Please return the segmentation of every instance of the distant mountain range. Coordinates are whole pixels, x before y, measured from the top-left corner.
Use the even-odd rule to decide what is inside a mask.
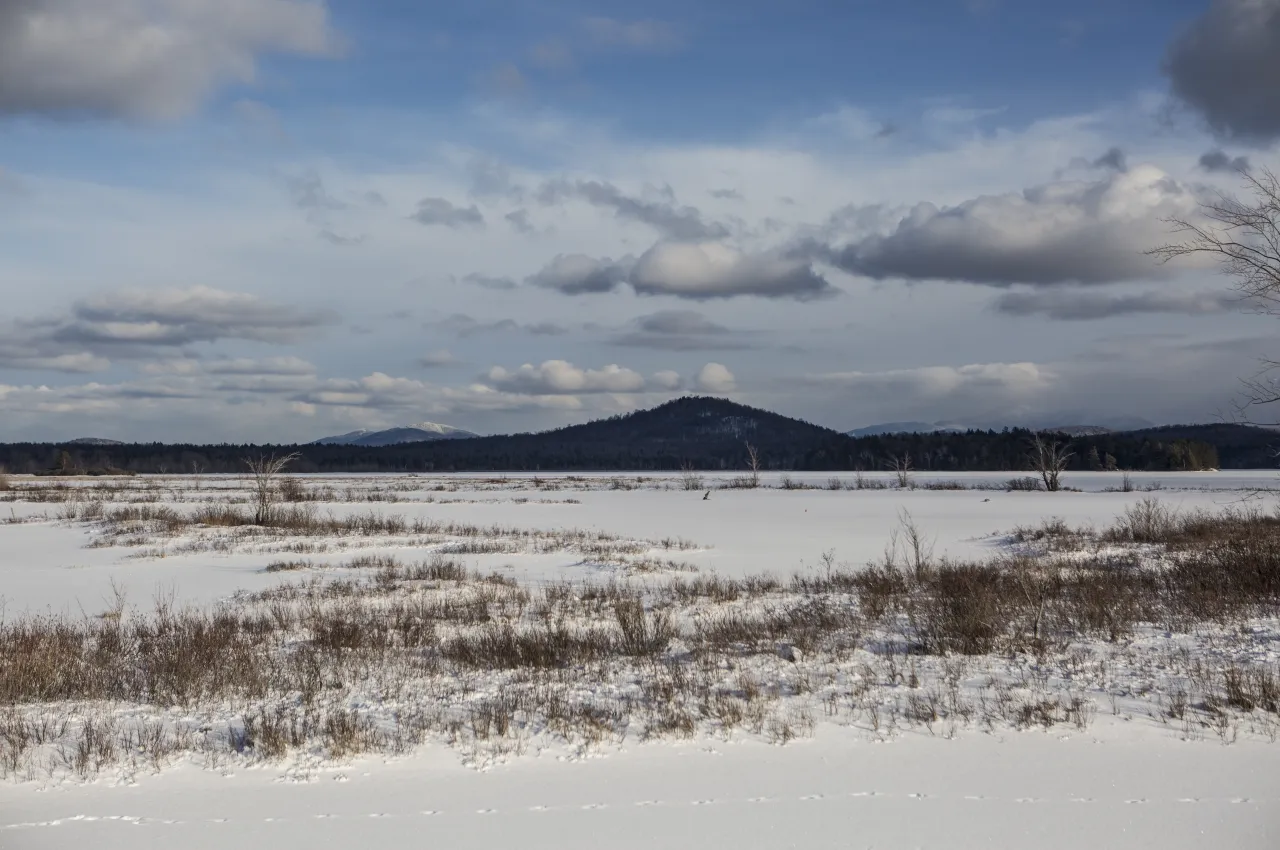
[[[972,430],[979,431],[1000,431],[1006,428],[1026,428],[1067,434],[1074,437],[1095,436],[1111,433],[1144,430],[1155,427],[1151,422],[1140,417],[1126,416],[1108,417],[1094,424],[1065,425],[1060,423],[1080,420],[1070,414],[1059,417],[1044,417],[1034,422],[950,421],[931,422],[911,421],[883,423],[864,427],[845,432],[848,436],[857,438],[862,437],[899,434],[961,433]]]
[[[479,436],[472,432],[451,426],[429,422],[422,422],[411,425],[379,430],[362,429],[344,434],[322,438],[314,441],[308,445],[343,445],[377,447],[411,443],[474,438]]]
[[[85,437],[71,440],[66,444],[70,445],[103,446],[117,446],[126,445],[121,441],[96,437]]]
[[[686,468],[742,473],[753,450],[766,470],[883,470],[892,459],[910,456],[917,470],[939,472],[970,470],[1026,471],[1031,432],[1024,428],[982,427],[970,422],[888,423],[851,436],[811,423],[715,397],[686,396],[649,409],[538,433],[485,436],[434,423],[338,435],[300,446],[225,444],[210,445],[120,444],[108,440],[0,444],[0,465],[15,473],[37,473],[59,466],[64,450],[76,469],[119,469],[141,473],[198,469],[211,473],[242,473],[247,456],[294,451],[299,455],[290,468],[300,472],[387,472],[631,470],[675,470]],[[1113,430],[1114,421],[1101,424],[1048,427],[1072,434],[1071,469],[1184,470],[1214,468],[1260,468],[1274,465],[1280,432],[1235,424],[1172,426],[1129,431]],[[1056,422],[1083,421],[1066,415]]]

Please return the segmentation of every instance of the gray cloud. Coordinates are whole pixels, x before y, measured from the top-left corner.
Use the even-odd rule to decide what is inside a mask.
[[[67,315],[43,319],[15,321],[0,329],[0,367],[71,372],[103,371],[111,364],[105,355],[124,357],[148,357],[158,348],[176,348],[196,343],[232,339],[274,343],[289,342],[318,327],[335,322],[335,316],[324,311],[299,309],[263,301],[255,296],[201,287],[178,289],[115,292],[74,303]],[[291,359],[259,361],[278,368],[286,362],[293,367],[302,362]]]
[[[293,356],[283,356],[258,359],[239,358],[214,360],[204,364],[204,371],[210,374],[221,375],[243,375],[260,376],[264,375],[281,376],[313,375],[317,372],[315,366],[306,360]]]
[[[515,231],[522,234],[531,234],[537,230],[530,221],[528,212],[524,209],[519,209],[506,214],[504,218]]]
[[[716,189],[709,192],[712,197],[723,200],[743,200],[744,196],[738,190],[732,189]]]
[[[613,209],[616,215],[620,218],[647,224],[669,238],[684,240],[723,238],[729,234],[722,224],[704,222],[700,212],[695,208],[687,206],[675,207],[672,193],[668,188],[664,194],[668,200],[662,202],[645,200],[627,195],[611,183],[598,181],[579,181],[556,180],[545,184],[538,190],[538,200],[544,204],[555,204],[571,198],[579,199],[595,206]]]
[[[1118,147],[1112,147],[1105,153],[1096,159],[1091,163],[1092,167],[1108,169],[1120,172],[1127,171],[1127,163],[1126,156],[1123,150]]]
[[[1198,200],[1194,192],[1152,166],[1139,166],[1092,183],[1058,182],[1012,194],[980,197],[943,210],[931,204],[916,205],[889,234],[865,237],[836,250],[818,251],[818,255],[848,272],[877,279],[892,278],[954,280],[997,286],[1074,282],[1101,283],[1162,276],[1172,272],[1142,253],[1169,238],[1164,218],[1195,216]]]
[[[485,223],[484,216],[474,204],[468,207],[458,207],[446,199],[437,197],[427,197],[419,202],[417,211],[409,217],[426,226],[444,226],[456,229],[471,226],[483,227]]]
[[[485,275],[478,273],[470,273],[460,278],[463,282],[496,291],[508,291],[517,288],[518,284],[513,280],[507,277]]]
[[[429,368],[435,368],[452,365],[458,362],[452,353],[446,349],[438,349],[428,353],[419,359],[419,364],[424,367]]]
[[[663,242],[656,244],[637,260],[627,257],[620,260],[596,259],[582,255],[559,255],[544,268],[527,279],[532,284],[554,289],[566,294],[606,293],[625,283],[643,295],[670,295],[695,301],[751,295],[770,298],[791,298],[803,300],[829,295],[835,292],[826,279],[813,270],[808,260],[779,252],[746,254],[721,242]]]
[[[719,350],[731,350],[751,347],[736,337],[729,329],[715,323],[697,311],[677,310],[665,310],[636,318],[632,323],[632,329],[609,340],[614,345],[674,351]]]
[[[1252,166],[1248,157],[1244,156],[1231,157],[1219,148],[1202,154],[1197,164],[1204,170],[1211,173],[1228,172],[1238,173],[1250,171]]]
[[[319,174],[313,170],[302,174],[285,178],[285,185],[295,205],[301,209],[311,212],[316,212],[346,209],[349,205],[328,193]]]
[[[1170,44],[1164,65],[1175,95],[1199,113],[1216,133],[1224,137],[1256,142],[1267,142],[1280,137],[1280,88],[1275,84],[1280,77],[1280,3],[1275,0],[1212,0],[1208,10]]]
[[[615,262],[608,258],[598,259],[579,254],[561,254],[552,259],[543,269],[526,278],[526,282],[536,286],[553,289],[568,294],[601,293],[611,291],[627,280],[634,258],[626,257]]]
[[[1054,290],[1007,293],[996,299],[995,308],[1002,313],[1021,316],[1042,315],[1052,319],[1068,321],[1101,319],[1115,316],[1139,314],[1173,314],[1196,315],[1222,312],[1231,308],[1234,299],[1226,294],[1192,294],[1149,291],[1131,295],[1110,295],[1094,292]]]
[[[323,240],[331,244],[342,247],[350,247],[362,244],[366,241],[367,235],[349,236],[339,234],[327,228],[322,228],[317,235]]]
[[[690,243],[660,242],[647,251],[636,263],[629,277],[629,284],[640,294],[663,294],[697,300],[753,295],[770,298],[790,298],[805,300],[832,294],[833,288],[807,261],[775,252],[745,254],[722,243],[714,242]]]
[[[430,323],[426,327],[451,333],[459,337],[468,337],[485,333],[509,333],[518,332],[544,336],[556,336],[568,333],[567,329],[552,322],[540,322],[528,324],[519,323],[512,319],[504,319],[493,321],[482,321],[465,314],[454,314],[443,320]]]
[[[168,120],[188,113],[224,84],[253,82],[259,56],[275,53],[315,56],[333,55],[339,47],[324,4],[297,0],[50,0],[6,0],[0,4],[0,113],[44,113]]]

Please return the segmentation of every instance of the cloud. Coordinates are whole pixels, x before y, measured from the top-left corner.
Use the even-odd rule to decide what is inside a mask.
[[[724,365],[712,362],[704,365],[695,376],[694,383],[697,389],[705,393],[721,394],[733,392],[737,387],[735,375]]]
[[[1002,313],[1021,316],[1042,315],[1055,320],[1092,320],[1124,315],[1145,314],[1170,314],[1199,315],[1217,313],[1230,309],[1235,299],[1226,294],[1203,293],[1194,294],[1148,291],[1131,295],[1110,295],[1094,292],[1055,290],[1007,293],[999,297],[995,303],[996,309]]]
[[[561,72],[571,70],[575,67],[575,62],[572,52],[562,41],[553,39],[536,44],[529,52],[529,61],[533,65],[544,70]]]
[[[1093,168],[1102,168],[1122,172],[1128,171],[1126,156],[1123,150],[1118,147],[1112,147],[1106,153],[1094,160],[1091,164]]]
[[[813,384],[841,387],[878,397],[908,396],[914,398],[926,397],[934,399],[968,393],[1019,395],[1044,390],[1052,382],[1053,376],[1042,367],[1030,362],[973,364],[956,367],[939,366],[871,372],[856,371],[829,373],[809,376],[806,380]]]
[[[306,360],[293,356],[281,356],[258,359],[242,358],[215,360],[204,364],[204,372],[217,375],[316,375],[316,367]]]
[[[358,379],[330,379],[322,382],[314,388],[291,399],[293,403],[325,407],[380,411],[410,412],[414,416],[447,415],[477,411],[490,412],[538,409],[579,410],[582,402],[574,396],[558,394],[538,395],[505,392],[482,384],[474,384],[464,387],[445,387],[421,381],[375,372]]]
[[[453,365],[458,362],[452,353],[446,349],[438,349],[428,353],[419,359],[419,364],[424,367],[429,368],[434,368]]]
[[[1139,166],[1096,182],[1059,182],[1036,187],[1017,194],[982,196],[942,210],[929,203],[916,205],[888,235],[871,235],[825,255],[829,261],[848,272],[877,279],[891,278],[957,280],[996,286],[1016,284],[1103,283],[1164,276],[1170,272],[1142,252],[1168,239],[1168,229],[1162,218],[1195,216],[1198,207],[1195,193],[1153,166]]]
[[[347,247],[363,244],[367,240],[367,235],[349,236],[339,234],[328,228],[324,228],[318,232],[318,236],[325,241],[336,246]]]
[[[631,323],[633,329],[612,338],[610,342],[615,345],[678,351],[709,350],[730,350],[750,347],[739,340],[734,339],[729,329],[714,323],[698,312],[682,310],[667,310],[639,317]]]
[[[311,0],[6,0],[0,6],[0,112],[118,117],[150,120],[176,118],[188,114],[223,85],[254,83],[259,57],[277,53],[319,57],[335,55],[339,46],[324,3]]]
[[[792,298],[804,300],[827,295],[833,291],[827,280],[814,271],[808,262],[775,252],[746,254],[721,242],[700,242],[696,243],[660,242],[640,257],[631,271],[629,282],[638,294],[662,294],[698,300],[752,295],[770,298]]]
[[[427,197],[418,202],[418,210],[409,217],[426,226],[439,225],[457,229],[470,226],[484,227],[485,223],[484,216],[474,204],[468,207],[458,207],[446,199],[437,197]]]
[[[488,384],[500,391],[531,395],[594,393],[630,393],[642,391],[647,386],[644,377],[638,373],[615,364],[610,364],[599,370],[583,370],[564,360],[548,360],[537,366],[525,364],[512,372],[495,365],[484,378]]]
[[[656,373],[651,377],[649,383],[655,388],[668,391],[675,391],[680,389],[683,385],[683,380],[679,373],[669,370],[665,370]]]
[[[535,232],[536,228],[532,224],[529,219],[528,211],[524,209],[520,209],[504,214],[504,220],[508,222],[512,229],[519,233],[527,235]]]
[[[742,193],[735,189],[713,189],[708,193],[714,198],[722,200],[733,200],[737,201],[744,200]]]
[[[1198,163],[1200,168],[1210,173],[1229,172],[1238,173],[1251,171],[1251,161],[1245,156],[1238,156],[1233,158],[1219,148],[1207,152],[1200,157]]]
[[[0,326],[0,368],[70,372],[102,372],[111,365],[107,355],[121,357],[148,357],[158,348],[178,348],[196,343],[229,340],[282,343],[299,339],[309,331],[337,320],[326,311],[299,309],[271,303],[251,295],[201,287],[184,289],[124,290],[74,302],[66,315],[15,321]],[[305,362],[294,358],[268,358],[261,361],[214,361],[210,369],[229,369],[252,362],[260,372],[291,373]],[[197,368],[189,361],[174,361],[169,364],[148,364],[146,370],[153,374],[192,374]]]
[[[1280,137],[1280,89],[1275,85],[1280,76],[1280,3],[1275,0],[1212,0],[1208,9],[1171,43],[1163,66],[1176,96],[1202,116],[1212,130],[1222,137],[1264,143]]]
[[[460,278],[463,282],[496,291],[508,291],[518,287],[515,281],[507,277],[485,275],[478,273],[470,273]]]
[[[722,242],[662,242],[656,244],[637,260],[627,256],[617,261],[608,258],[598,259],[579,254],[558,255],[541,270],[526,279],[529,283],[569,294],[607,293],[625,283],[642,295],[669,295],[694,300],[704,300],[752,295],[761,297],[806,300],[832,294],[834,290],[807,260],[776,252],[746,254]]]
[[[598,47],[611,48],[621,47],[644,52],[667,52],[683,46],[684,38],[680,30],[670,23],[656,20],[643,20],[626,22],[606,17],[589,17],[582,22],[583,29],[589,39]]]
[[[348,204],[334,197],[328,193],[319,174],[313,170],[300,175],[290,176],[285,179],[285,185],[295,205],[301,209],[311,212],[347,209]]]
[[[503,319],[492,321],[482,321],[465,314],[453,314],[447,318],[436,322],[427,323],[427,327],[443,330],[459,337],[467,337],[484,333],[505,333],[522,332],[540,336],[555,336],[567,333],[567,329],[555,323],[546,321],[527,324],[523,324],[511,319]]]
[[[42,354],[24,342],[19,341],[17,345],[7,342],[0,342],[0,368],[30,371],[51,371],[69,373],[89,373],[106,371],[111,365],[109,359],[87,352],[56,354]]]
[[[82,300],[73,306],[71,317],[43,327],[48,337],[61,343],[94,346],[108,345],[177,346],[228,339],[278,343],[296,340],[306,331],[336,321],[329,312],[269,303],[253,295],[197,286],[185,289],[127,290]]]
[[[627,257],[615,262],[609,258],[597,259],[579,254],[559,254],[538,272],[526,278],[526,282],[536,286],[553,289],[566,294],[601,293],[611,291],[627,280],[634,258]]]
[[[613,209],[617,217],[642,223],[651,226],[667,237],[680,240],[720,239],[728,236],[728,232],[721,224],[704,222],[699,211],[690,206],[676,207],[671,201],[648,201],[627,195],[610,182],[577,180],[579,181],[555,180],[545,184],[538,190],[538,200],[544,204],[555,204],[569,198],[577,198],[595,206]]]

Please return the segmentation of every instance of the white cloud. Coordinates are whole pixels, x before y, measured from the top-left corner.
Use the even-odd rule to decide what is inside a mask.
[[[487,382],[498,390],[531,395],[590,393],[629,393],[642,391],[646,385],[645,379],[638,373],[612,363],[599,370],[583,370],[564,360],[548,360],[537,366],[525,364],[513,371],[495,365],[486,375]]]
[[[737,387],[735,375],[724,365],[715,362],[705,364],[696,375],[694,383],[698,390],[709,393],[720,394],[733,392]]]
[[[892,278],[955,280],[999,286],[1014,284],[1101,283],[1168,276],[1171,270],[1143,253],[1169,239],[1169,227],[1162,219],[1194,217],[1199,206],[1197,193],[1154,166],[1146,165],[1111,174],[1097,182],[1063,182],[1041,185],[1018,194],[986,195],[943,209],[927,202],[914,207],[888,235],[869,236],[828,254],[827,259],[849,272],[879,279]]]
[[[216,89],[228,83],[253,83],[257,77],[257,59],[264,54],[281,53],[315,56],[333,55],[339,45],[324,4],[318,0],[6,0],[0,7],[0,112],[88,114],[162,120],[188,114]]]

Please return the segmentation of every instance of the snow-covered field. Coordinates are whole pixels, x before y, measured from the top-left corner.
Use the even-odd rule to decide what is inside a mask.
[[[402,736],[397,745],[339,758],[313,741],[269,759],[243,740],[248,705],[225,699],[157,708],[103,701],[22,706],[23,715],[112,724],[113,735],[146,724],[188,736],[161,759],[136,737],[89,770],[51,742],[32,748],[0,782],[0,848],[77,846],[308,847],[339,845],[481,847],[1122,847],[1280,847],[1280,721],[1264,710],[1225,712],[1178,705],[1230,664],[1278,669],[1280,625],[1273,617],[1171,630],[1152,623],[1111,640],[1078,640],[1038,653],[912,654],[895,630],[823,612],[812,616],[850,639],[698,655],[693,644],[748,618],[796,608],[817,593],[842,613],[848,596],[787,582],[795,574],[813,582],[887,558],[908,569],[910,528],[918,530],[925,558],[983,561],[1028,547],[1011,533],[1059,517],[1067,526],[1103,529],[1145,498],[1185,513],[1270,504],[1276,472],[1133,474],[1126,493],[1119,474],[1067,474],[1060,493],[1005,491],[1010,474],[913,475],[913,489],[897,489],[886,475],[766,474],[757,489],[726,489],[732,475],[705,475],[695,490],[678,475],[299,476],[295,531],[263,531],[184,518],[206,508],[250,509],[248,481],[234,477],[51,481],[14,478],[0,500],[0,587],[6,623],[39,616],[127,618],[159,598],[181,605],[229,606],[299,623],[327,602],[327,583],[346,582],[352,604],[457,603],[483,591],[493,615],[522,622],[553,596],[577,629],[604,610],[584,588],[614,587],[645,596],[651,629],[661,608],[675,624],[671,645],[583,666],[586,672],[397,667],[394,676],[349,670],[318,703]],[[521,701],[497,729],[474,720],[512,695],[537,693],[572,704],[561,727]],[[409,566],[435,557],[503,582],[409,580]],[[778,587],[723,594],[663,589],[716,577],[734,580],[777,577]],[[447,625],[431,651],[464,639],[472,625]],[[702,703],[665,711],[660,683],[676,702],[701,693]],[[286,584],[299,588],[293,595],[255,596]],[[683,652],[698,659],[673,683]],[[272,692],[276,709],[299,698]]]

